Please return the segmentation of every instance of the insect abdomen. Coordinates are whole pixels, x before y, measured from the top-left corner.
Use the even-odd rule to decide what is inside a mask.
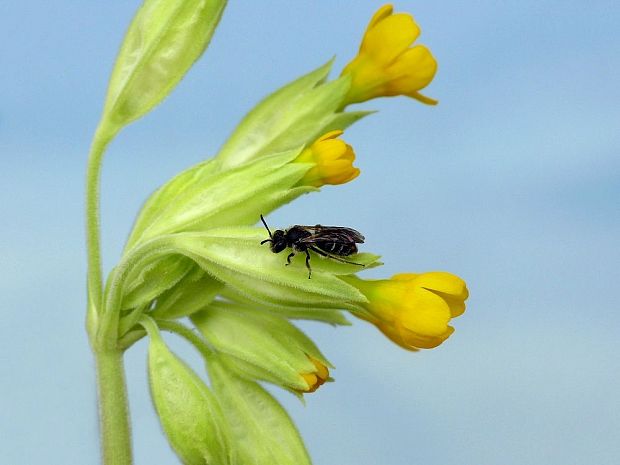
[[[357,252],[357,246],[353,243],[322,242],[316,242],[315,246],[321,250],[329,254],[340,256],[348,256],[353,254]]]

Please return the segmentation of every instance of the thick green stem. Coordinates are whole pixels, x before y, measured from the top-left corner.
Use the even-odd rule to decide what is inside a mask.
[[[122,350],[103,350],[99,351],[95,349],[94,353],[96,361],[101,445],[104,465],[130,465],[132,461],[131,436],[129,422],[129,414],[124,370],[123,355]]]

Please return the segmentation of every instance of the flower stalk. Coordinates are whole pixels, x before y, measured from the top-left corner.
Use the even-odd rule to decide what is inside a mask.
[[[101,307],[103,295],[103,285],[100,243],[100,208],[99,193],[101,170],[104,153],[108,145],[115,135],[116,131],[107,130],[100,125],[95,134],[89,155],[87,168],[86,181],[86,224],[87,246],[87,287],[88,291],[87,316],[87,325],[88,333],[92,335],[97,325],[97,318]]]
[[[105,465],[130,465],[132,461],[131,435],[129,417],[129,412],[124,370],[123,350],[94,350],[97,374],[97,387],[99,407],[99,419],[101,440],[102,460]]]

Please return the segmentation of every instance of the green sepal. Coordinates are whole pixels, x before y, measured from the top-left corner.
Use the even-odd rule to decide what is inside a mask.
[[[286,85],[266,98],[247,114],[221,149],[216,158],[225,168],[239,165],[271,153],[289,150],[302,144],[306,146],[330,130],[344,128],[366,115],[362,112],[355,112],[349,115],[340,111],[343,100],[350,88],[350,77],[344,77],[325,83],[333,62],[331,59],[328,63]]]
[[[159,188],[150,196],[142,207],[135,222],[125,247],[125,251],[134,247],[143,234],[146,229],[156,221],[159,216],[169,208],[173,208],[177,199],[188,189],[193,185],[207,182],[206,180],[218,170],[217,163],[213,160],[208,160],[197,164],[187,169],[175,176],[169,181]]]
[[[130,246],[134,246],[138,241],[142,242],[159,235],[185,231],[199,230],[232,224],[245,225],[255,224],[261,213],[265,214],[304,193],[316,189],[297,185],[312,164],[291,163],[298,155],[302,148],[298,147],[289,151],[272,155],[243,166],[223,172],[217,171],[211,163],[205,164],[189,169],[186,175],[179,175],[156,192],[147,202],[137,221],[129,240]]]
[[[295,307],[290,307],[273,304],[260,303],[260,310],[268,312],[290,319],[297,320],[309,320],[318,321],[330,324],[334,326],[350,326],[351,324],[346,318],[342,311],[334,309]],[[255,302],[232,289],[228,286],[224,286],[220,291],[221,295],[229,300],[249,306],[256,306]]]
[[[258,228],[230,228],[226,229],[214,229],[199,233],[187,233],[177,234],[170,238],[171,247],[177,252],[189,256],[206,271],[238,292],[254,300],[281,305],[310,308],[332,308],[341,309],[367,302],[366,297],[356,288],[341,280],[336,276],[350,274],[360,271],[360,266],[345,263],[311,254],[312,278],[308,280],[308,273],[303,255],[292,260],[291,266],[284,266],[287,258],[282,254],[273,254],[267,245],[260,245],[261,240],[265,240],[265,231]],[[349,258],[368,267],[375,265],[378,256],[370,254],[358,254]]]
[[[146,304],[176,284],[191,270],[194,265],[190,258],[180,255],[169,255],[165,256],[157,256],[146,263],[142,263],[134,268],[125,281],[123,292],[122,309],[126,309],[138,307]]]
[[[316,372],[316,368],[309,357],[314,358],[326,366],[332,366],[317,347],[304,333],[283,317],[254,308],[237,304],[215,301],[204,310],[193,315],[191,320],[214,349],[226,354],[243,363],[241,372],[251,377],[271,382],[292,391],[306,391],[310,387],[300,374]]]
[[[226,4],[225,0],[145,0],[133,19],[126,34],[117,58],[110,80],[102,120],[103,125],[119,128],[144,115],[165,98],[182,78],[195,61],[201,56],[208,44],[220,19]]]
[[[222,406],[231,427],[233,442],[240,464],[247,465],[312,465],[302,440],[293,422],[282,406],[263,388],[257,383],[238,376],[228,367],[219,355],[213,354],[207,358],[209,375],[212,382],[212,386]]]
[[[145,319],[141,322],[149,334],[148,369],[151,396],[164,431],[170,444],[184,464],[193,465],[225,465],[234,463],[226,421],[217,399],[202,380],[181,360],[170,351],[161,337],[155,323],[149,319]]]
[[[223,287],[222,283],[214,279],[194,264],[194,268],[176,285],[158,297],[155,307],[149,314],[153,317],[163,319],[178,319],[192,314],[200,310],[210,304]]]

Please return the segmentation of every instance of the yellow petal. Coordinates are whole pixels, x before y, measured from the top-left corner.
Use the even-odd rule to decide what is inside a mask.
[[[393,5],[387,4],[381,7],[375,12],[368,25],[366,31],[366,33],[378,23],[393,14]]]
[[[330,139],[334,139],[338,137],[343,134],[343,130],[333,130],[326,133],[320,137],[314,142],[315,144],[318,142]]]
[[[360,49],[360,54],[365,54],[369,56],[378,63],[388,65],[408,48],[420,34],[420,29],[409,14],[397,14],[388,17],[377,23],[373,28],[369,29],[363,39]]]
[[[446,331],[442,334],[437,336],[426,336],[411,332],[401,327],[398,331],[403,341],[400,345],[404,347],[419,349],[430,349],[438,346],[446,340],[451,335],[454,330],[452,327],[447,327]]]
[[[389,82],[389,86],[392,91],[407,95],[410,93],[415,92],[425,87],[431,82],[437,71],[437,63],[428,48],[422,45],[417,45],[403,52],[393,64],[387,69],[386,74],[392,77]]]
[[[417,288],[408,296],[408,301],[404,303],[403,310],[400,315],[396,317],[396,321],[405,328],[417,334],[424,336],[438,336],[444,334],[446,330],[451,317],[451,313],[448,304],[439,296],[425,289]]]
[[[427,272],[417,276],[415,284],[426,289],[440,292],[458,297],[466,298],[467,289],[464,281],[459,277],[453,274],[446,272]]]

